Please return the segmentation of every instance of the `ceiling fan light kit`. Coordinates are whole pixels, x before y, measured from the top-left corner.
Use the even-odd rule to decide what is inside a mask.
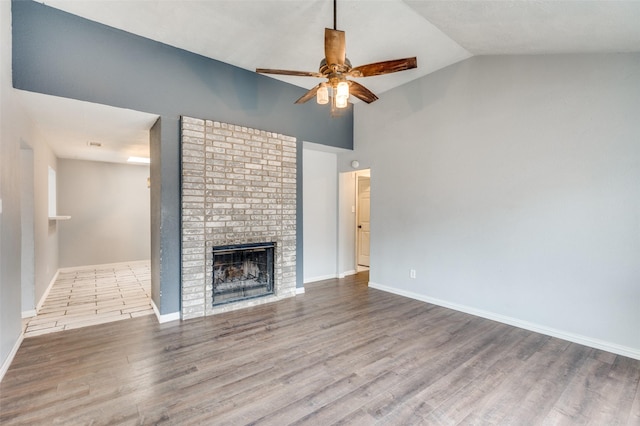
[[[316,95],[317,97],[317,103],[321,105],[326,105],[329,101],[329,91],[328,87],[326,83],[321,83]]]
[[[331,103],[331,110],[347,108],[350,96],[352,95],[368,104],[378,99],[376,95],[362,85],[352,80],[348,80],[347,77],[356,78],[382,75],[417,68],[417,61],[415,57],[379,62],[360,66],[354,68],[346,56],[345,32],[336,29],[336,0],[334,0],[334,29],[325,28],[325,41],[324,45],[325,57],[320,63],[319,72],[294,71],[288,70],[257,68],[256,73],[324,78],[328,80],[317,85],[294,102],[298,104],[304,103],[315,97],[318,104],[323,105]]]

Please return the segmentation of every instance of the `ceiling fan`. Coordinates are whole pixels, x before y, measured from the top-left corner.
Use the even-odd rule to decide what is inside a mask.
[[[256,68],[256,73],[327,78],[327,82],[321,82],[294,102],[300,104],[305,103],[315,96],[319,104],[328,104],[330,99],[329,88],[334,92],[331,98],[332,107],[339,108],[347,108],[349,96],[352,95],[367,103],[371,103],[378,99],[376,95],[358,82],[346,79],[348,77],[355,78],[381,75],[417,68],[417,61],[416,57],[385,61],[353,67],[346,56],[345,37],[345,32],[336,29],[336,0],[333,1],[334,20],[334,29],[325,28],[324,46],[325,56],[320,63],[319,72],[296,71],[275,69]]]

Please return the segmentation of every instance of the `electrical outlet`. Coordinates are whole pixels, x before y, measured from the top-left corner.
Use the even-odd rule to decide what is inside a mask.
[[[414,269],[410,269],[410,277],[411,279],[415,279],[416,277],[416,270]]]

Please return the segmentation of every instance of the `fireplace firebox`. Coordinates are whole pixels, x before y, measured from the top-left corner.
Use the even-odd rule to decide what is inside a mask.
[[[213,306],[274,294],[274,256],[275,242],[245,244],[213,247]]]

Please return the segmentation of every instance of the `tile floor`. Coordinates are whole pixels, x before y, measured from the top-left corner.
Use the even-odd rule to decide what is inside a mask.
[[[68,269],[60,272],[37,316],[25,320],[25,337],[99,324],[153,314],[150,296],[150,261],[139,261],[80,268]]]

